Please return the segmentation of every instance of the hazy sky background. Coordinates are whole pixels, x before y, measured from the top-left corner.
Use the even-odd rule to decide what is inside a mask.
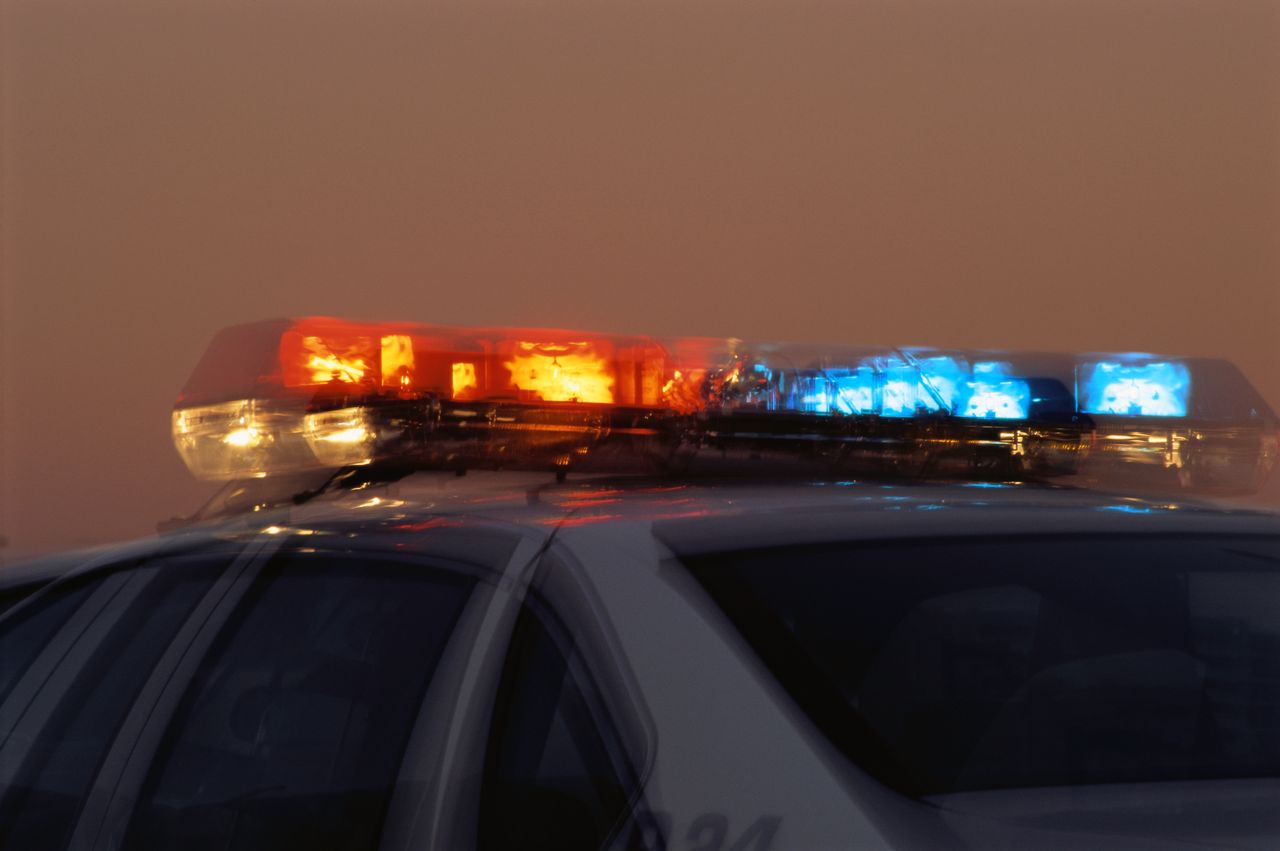
[[[0,375],[3,557],[148,533],[159,519],[191,512],[214,488],[192,481],[171,446],[169,415],[174,397],[214,331],[227,324],[285,315],[319,314],[454,323],[551,325],[646,333],[1076,350],[1140,350],[1230,356],[1280,408],[1280,0],[895,0],[707,2],[82,2],[0,0]]]

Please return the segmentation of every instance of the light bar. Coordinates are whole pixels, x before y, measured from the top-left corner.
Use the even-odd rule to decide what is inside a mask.
[[[714,338],[656,338],[530,328],[462,328],[409,323],[364,323],[312,316],[232,327],[217,335],[178,399],[173,418],[174,445],[199,478],[231,480],[382,462],[463,469],[470,466],[651,468],[707,450],[749,459],[779,452],[839,467],[916,474],[1040,476],[1087,471],[1099,461],[1170,469],[1183,479],[1257,481],[1275,464],[1275,417],[1244,380],[1222,363],[1126,354],[1069,356],[789,344],[754,344]]]

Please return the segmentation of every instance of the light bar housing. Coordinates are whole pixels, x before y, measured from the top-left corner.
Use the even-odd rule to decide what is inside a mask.
[[[844,473],[1026,477],[1079,474],[1090,480],[1116,470],[1154,471],[1185,488],[1247,491],[1257,488],[1276,462],[1276,417],[1239,372],[1225,361],[1101,353],[1078,355],[747,342],[718,338],[669,339],[532,328],[464,328],[413,323],[362,323],[318,316],[233,326],[217,334],[178,399],[173,416],[174,442],[187,465],[200,479],[235,480],[388,461],[422,467],[495,467],[567,469],[687,469],[693,459],[715,457],[753,463],[772,456],[815,462]]]

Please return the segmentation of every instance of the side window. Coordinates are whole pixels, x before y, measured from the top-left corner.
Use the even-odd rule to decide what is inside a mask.
[[[94,584],[81,581],[54,589],[43,600],[33,601],[33,605],[0,622],[0,706],[18,681],[49,642],[54,634],[83,603]],[[9,730],[0,730],[0,739],[6,738]]]
[[[15,584],[0,590],[0,616],[24,600],[33,595],[48,584],[48,579]]]
[[[125,841],[126,848],[255,849],[308,848],[375,849],[406,744],[421,701],[474,582],[470,577],[416,563],[379,563],[315,556],[268,564],[201,663],[166,730],[144,784]]]
[[[64,847],[101,762],[158,659],[227,563],[223,558],[169,558],[105,575],[99,574],[50,589],[47,595],[0,624],[0,711],[7,720],[0,736],[7,740],[0,765],[7,782],[0,784],[0,848],[51,849]],[[17,707],[14,687],[40,653],[57,642],[60,656],[31,704]]]
[[[636,784],[612,729],[604,718],[597,691],[581,673],[575,650],[560,630],[526,608],[517,624],[498,695],[485,763],[478,836],[482,851],[555,848],[565,851],[587,851],[601,847],[624,825]]]

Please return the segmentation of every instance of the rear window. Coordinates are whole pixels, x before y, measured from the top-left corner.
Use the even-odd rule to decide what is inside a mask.
[[[885,783],[914,796],[996,788],[1280,776],[1280,537],[1154,536],[1076,536],[881,542],[760,549],[685,558],[685,564],[784,687],[839,749]]]

